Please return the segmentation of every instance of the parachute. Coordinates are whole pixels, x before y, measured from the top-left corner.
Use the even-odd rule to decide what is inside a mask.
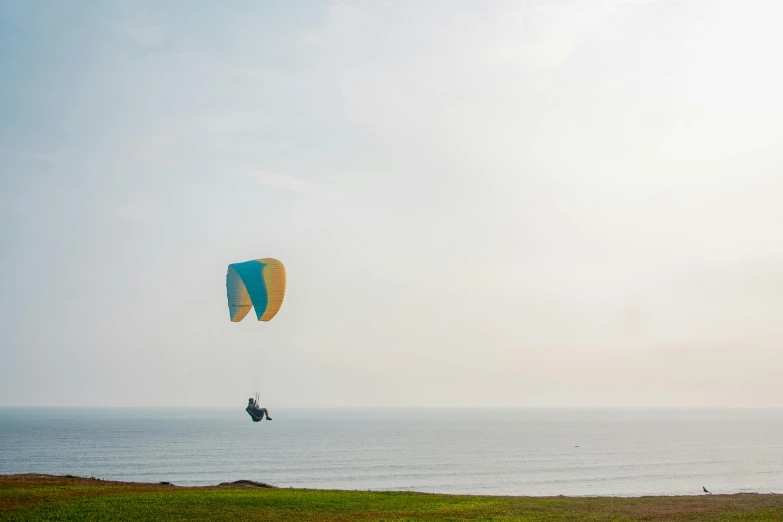
[[[271,258],[229,264],[226,279],[227,296],[231,322],[240,322],[249,312],[251,307],[255,309],[258,321],[270,321],[277,313],[282,305],[286,287],[286,273],[284,265],[278,260]]]

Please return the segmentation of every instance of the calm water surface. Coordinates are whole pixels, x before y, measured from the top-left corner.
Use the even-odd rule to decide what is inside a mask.
[[[169,481],[179,485],[205,485],[248,478],[284,487],[391,490],[480,494],[542,495],[609,495],[700,494],[702,484],[715,493],[753,492],[783,492],[783,410],[276,410],[271,412],[274,420],[254,424],[240,406],[235,410],[159,409],[0,409],[0,474],[34,472],[145,482]]]

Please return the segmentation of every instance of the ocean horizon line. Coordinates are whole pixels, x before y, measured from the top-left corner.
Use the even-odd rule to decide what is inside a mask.
[[[678,411],[701,410],[728,411],[751,410],[783,410],[783,406],[759,406],[755,405],[745,406],[297,406],[275,405],[274,409],[287,410],[314,411],[367,411],[371,410],[420,411],[463,411],[467,410],[474,411]],[[176,409],[181,410],[234,410],[245,404],[240,401],[236,404],[215,406],[169,405],[48,405],[44,404],[22,405],[6,405],[0,404],[0,410],[44,409],[53,410],[63,410],[86,409],[92,410],[107,409],[164,410]]]

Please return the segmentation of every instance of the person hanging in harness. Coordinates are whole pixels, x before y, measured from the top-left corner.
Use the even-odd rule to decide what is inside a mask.
[[[246,410],[251,417],[254,422],[258,422],[264,419],[265,414],[267,420],[272,420],[268,413],[268,409],[259,407],[256,396],[256,398],[249,398],[248,403]]]

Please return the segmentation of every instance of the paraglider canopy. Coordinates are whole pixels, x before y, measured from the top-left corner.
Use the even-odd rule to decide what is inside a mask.
[[[240,322],[249,312],[251,307],[255,309],[258,321],[270,321],[277,313],[281,307],[284,298],[286,286],[286,273],[284,265],[278,260],[271,258],[265,258],[229,264],[226,279],[227,296],[231,322]]]

